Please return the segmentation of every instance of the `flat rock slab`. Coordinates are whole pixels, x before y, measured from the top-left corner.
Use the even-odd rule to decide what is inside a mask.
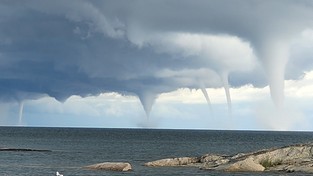
[[[251,172],[264,171],[265,169],[265,167],[258,163],[254,162],[255,161],[251,158],[247,158],[247,159],[240,161],[237,162],[232,164],[227,168],[225,170],[229,172]]]
[[[51,150],[47,150],[35,149],[19,148],[0,148],[0,151],[4,151],[17,152],[51,152]]]
[[[86,166],[83,168],[98,170],[117,171],[123,172],[130,171],[132,170],[132,167],[130,163],[124,162],[103,162],[105,163],[100,163],[87,166]]]
[[[197,163],[199,162],[199,158],[195,157],[181,157],[179,158],[170,158],[158,160],[150,162],[148,162],[144,164],[145,166],[154,167],[178,166],[190,165],[191,164]]]

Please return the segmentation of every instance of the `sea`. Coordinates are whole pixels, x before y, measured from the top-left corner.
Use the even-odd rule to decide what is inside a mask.
[[[312,142],[313,138],[313,132],[283,132],[261,131],[225,131],[203,130],[179,130],[157,129],[114,129],[92,128],[56,128],[22,127],[0,127],[0,148],[15,149],[31,149],[35,151],[25,150],[0,151],[0,176],[54,176],[57,171],[66,176],[105,176],[118,175],[129,176],[133,175],[144,176],[177,175],[219,175],[223,176],[238,175],[276,175],[305,175],[305,173],[285,173],[281,172],[247,173],[232,173],[216,171],[201,170],[197,168],[189,167],[160,167],[156,168],[143,166],[144,163],[154,160],[173,157],[194,156],[200,156],[204,154],[211,153],[229,155],[245,152],[249,152],[267,148],[278,147],[294,144]],[[130,162],[134,170],[130,172],[99,171],[84,169],[85,166],[103,162]]]

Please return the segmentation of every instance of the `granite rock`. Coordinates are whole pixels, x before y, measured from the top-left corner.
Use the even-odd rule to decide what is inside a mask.
[[[298,172],[313,173],[313,143],[309,143],[305,144],[292,145],[284,147],[268,149],[261,150],[254,152],[246,153],[242,153],[231,156],[220,155],[214,154],[208,154],[198,157],[189,157],[171,158],[158,160],[146,163],[145,166],[156,166],[160,167],[165,166],[184,166],[199,167],[200,169],[213,170],[225,171],[230,172],[254,172],[271,171],[294,172]]]
[[[85,166],[85,168],[90,169],[100,170],[117,171],[125,172],[126,171],[131,171],[132,169],[132,167],[130,163],[124,162],[103,162],[105,163],[100,163],[87,166]]]

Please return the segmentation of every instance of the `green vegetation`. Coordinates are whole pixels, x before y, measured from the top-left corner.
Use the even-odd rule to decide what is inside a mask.
[[[267,168],[273,167],[279,165],[283,164],[282,163],[282,160],[278,160],[272,161],[268,158],[263,160],[259,163],[264,167]]]

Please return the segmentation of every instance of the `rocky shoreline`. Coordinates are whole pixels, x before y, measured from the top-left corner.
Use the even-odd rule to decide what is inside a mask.
[[[143,165],[150,167],[175,167],[182,166],[193,167],[197,167],[201,169],[210,170],[224,171],[231,172],[256,172],[271,171],[294,172],[298,172],[313,173],[313,143],[306,144],[302,144],[294,145],[278,148],[267,149],[261,150],[255,152],[247,153],[240,153],[232,156],[228,156],[215,154],[208,154],[198,157],[188,157],[170,158],[158,160],[146,163]]]

